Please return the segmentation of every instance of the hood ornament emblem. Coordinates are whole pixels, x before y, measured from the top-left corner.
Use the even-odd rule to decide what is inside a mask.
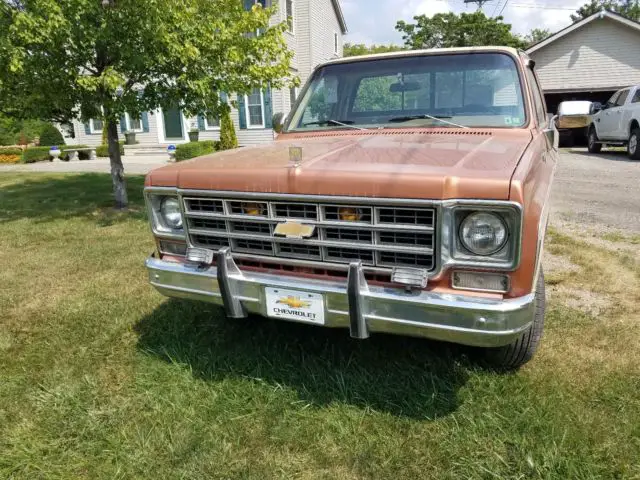
[[[290,146],[289,149],[289,157],[290,163],[293,168],[295,168],[299,167],[302,162],[302,147],[296,146]]]

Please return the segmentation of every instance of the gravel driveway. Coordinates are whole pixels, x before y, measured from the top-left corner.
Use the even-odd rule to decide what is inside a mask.
[[[557,224],[566,221],[600,229],[612,228],[625,230],[635,233],[640,233],[640,161],[630,161],[624,152],[605,152],[598,154],[589,154],[584,148],[561,152],[561,157],[557,170],[552,192],[551,222]]]

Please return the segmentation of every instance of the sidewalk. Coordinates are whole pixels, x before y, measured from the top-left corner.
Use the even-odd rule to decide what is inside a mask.
[[[83,160],[71,162],[39,162],[27,164],[22,164],[0,165],[0,174],[4,172],[41,172],[52,173],[91,172],[110,173],[110,164],[108,158],[99,158],[95,160]],[[124,168],[126,174],[145,174],[154,169],[168,164],[168,155],[163,154],[161,155],[131,155],[122,157]]]

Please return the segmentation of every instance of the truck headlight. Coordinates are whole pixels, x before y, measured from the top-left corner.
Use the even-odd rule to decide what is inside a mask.
[[[163,220],[166,226],[172,229],[181,229],[183,222],[178,200],[173,197],[164,197],[161,201],[160,208],[160,212]]]
[[[501,250],[507,242],[508,234],[508,230],[503,220],[497,215],[487,212],[476,212],[470,214],[464,219],[460,225],[459,235],[461,243],[471,254],[484,256],[491,255]]]

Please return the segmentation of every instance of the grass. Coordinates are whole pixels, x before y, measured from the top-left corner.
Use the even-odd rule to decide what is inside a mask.
[[[416,339],[378,335],[365,342],[351,340],[346,332],[254,319],[227,321],[217,306],[164,299],[148,286],[143,261],[153,247],[142,205],[142,177],[129,177],[130,212],[118,214],[111,209],[110,177],[97,174],[72,175],[4,174],[0,180],[0,478],[16,479],[335,478],[443,478],[447,479],[532,478],[640,478],[640,434],[640,270],[637,259],[584,243],[555,230],[549,235],[548,249],[578,265],[577,271],[548,271],[550,295],[545,336],[538,357],[517,373],[501,374],[476,367],[463,348]],[[573,290],[590,292],[610,300],[604,313],[595,317],[568,300]]]

